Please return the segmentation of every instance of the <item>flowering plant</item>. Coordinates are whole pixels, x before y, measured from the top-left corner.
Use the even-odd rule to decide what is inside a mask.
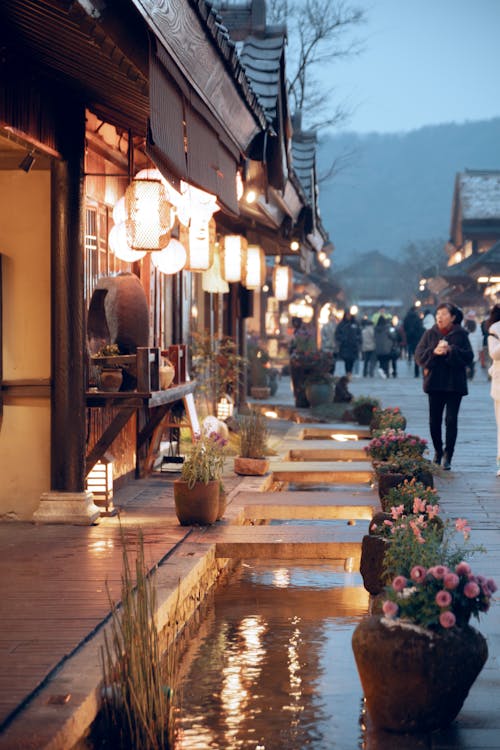
[[[370,429],[373,434],[390,428],[394,429],[405,430],[407,422],[406,419],[398,407],[388,407],[383,409],[379,408],[374,408],[370,425]]]
[[[407,433],[399,429],[386,429],[371,440],[365,450],[372,460],[386,461],[392,458],[417,458],[422,456],[427,447],[427,441],[418,436]]]
[[[223,472],[224,465],[225,447],[228,441],[215,432],[202,433],[200,437],[194,441],[191,448],[182,465],[181,472],[181,478],[188,483],[189,488],[192,489],[197,482],[207,483],[214,480],[220,480]]]
[[[407,458],[400,455],[396,455],[385,461],[372,460],[372,462],[375,473],[379,476],[385,474],[394,474],[392,473],[402,474],[410,478],[414,477],[420,482],[419,476],[424,472],[435,473],[440,467],[421,456],[411,458]]]
[[[375,410],[380,408],[381,404],[379,400],[375,398],[367,396],[358,396],[351,404],[351,406],[354,418],[360,425],[368,425],[370,424]]]
[[[441,627],[446,629],[467,624],[471,614],[479,619],[480,612],[488,612],[491,599],[497,588],[494,579],[487,579],[481,575],[474,575],[468,563],[462,560],[450,568],[446,565],[436,564],[430,567],[419,565],[413,566],[408,577],[401,575],[396,576],[387,590],[387,597],[382,608],[385,616],[392,619],[398,617],[426,628],[437,629]]]
[[[329,352],[313,351],[294,351],[290,358],[292,366],[311,369],[311,373],[319,375],[328,375],[333,367],[333,354]]]
[[[416,512],[415,507],[415,500],[418,499],[427,505],[431,506],[437,502],[439,498],[436,490],[430,487],[426,487],[424,483],[420,482],[415,477],[410,480],[405,480],[400,484],[395,487],[390,488],[384,501],[384,504],[390,507],[399,506],[403,506],[405,513]]]

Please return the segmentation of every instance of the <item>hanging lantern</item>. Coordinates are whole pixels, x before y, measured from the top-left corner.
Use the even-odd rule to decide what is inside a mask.
[[[223,249],[221,256],[221,272],[222,278],[231,283],[239,282],[242,278],[243,273],[246,266],[247,246],[247,242],[245,238],[239,235],[226,235],[224,238]]]
[[[229,284],[222,278],[220,270],[220,258],[218,249],[216,246],[214,254],[214,258],[212,266],[202,274],[202,287],[203,291],[211,293],[229,293]]]
[[[146,252],[133,250],[128,244],[127,239],[127,235],[126,224],[124,222],[114,225],[109,233],[108,240],[109,249],[114,253],[117,258],[126,262],[132,263],[138,261],[145,256]]]
[[[224,420],[230,417],[232,417],[234,408],[234,403],[232,399],[228,394],[224,394],[224,396],[222,396],[217,404],[217,418],[220,420]]]
[[[290,298],[292,294],[293,282],[293,272],[290,266],[276,265],[273,270],[273,279],[274,295],[277,300],[284,301]]]
[[[162,251],[151,253],[151,259],[154,266],[163,274],[170,275],[177,273],[184,268],[187,255],[184,247],[177,239],[171,239],[167,246]]]
[[[171,217],[171,208],[168,198],[167,190],[160,180],[134,179],[127,188],[125,195],[125,201],[127,217],[126,225],[127,229],[128,244],[133,250],[158,251],[167,246],[170,239]]]
[[[112,215],[114,224],[117,225],[125,222],[127,218],[125,202],[125,196],[122,196],[115,204],[113,208]]]
[[[214,242],[211,242],[211,233],[214,240],[214,231],[210,232],[210,222],[215,226],[215,222],[212,218],[209,222],[204,219],[192,218],[189,227],[189,240],[188,245],[186,269],[192,271],[205,271],[209,269],[213,262]]]
[[[265,255],[263,249],[257,245],[248,245],[247,252],[247,258],[242,283],[248,289],[259,289],[265,284],[266,272]]]

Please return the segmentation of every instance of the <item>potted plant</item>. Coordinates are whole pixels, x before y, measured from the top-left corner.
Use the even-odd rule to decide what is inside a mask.
[[[389,512],[376,513],[369,524],[368,534],[362,538],[360,569],[365,589],[372,595],[380,594],[390,577],[395,575],[401,568],[400,559],[402,555],[411,562],[415,555],[420,555],[419,545],[425,542],[427,552],[441,542],[443,535],[443,525],[439,515],[439,506],[435,503],[436,497],[432,497],[430,502],[413,493],[411,505],[400,504],[391,508]]]
[[[382,431],[389,428],[405,430],[407,423],[406,419],[398,407],[388,407],[383,409],[378,407],[375,407],[372,412],[372,417],[370,423],[370,430],[373,435],[379,431]]]
[[[209,525],[215,522],[219,516],[220,487],[224,464],[224,449],[227,441],[215,432],[204,432],[194,442],[182,465],[180,479],[174,480],[174,496],[176,513],[181,525],[190,525],[194,524]]]
[[[335,389],[333,376],[328,372],[319,369],[310,373],[305,379],[304,384],[306,397],[311,407],[332,403],[334,396],[334,389]]]
[[[370,425],[373,415],[374,409],[379,409],[381,405],[378,399],[372,397],[360,396],[353,401],[351,405],[352,412],[355,420],[361,425],[367,426]]]
[[[486,641],[482,635],[468,624],[471,615],[477,617],[488,610],[492,596],[497,587],[494,581],[473,573],[470,566],[464,559],[465,549],[452,545],[447,534],[438,542],[437,534],[422,541],[409,528],[399,541],[394,535],[389,547],[393,564],[399,565],[402,571],[393,577],[391,585],[387,587],[381,615],[368,617],[359,624],[353,633],[352,646],[365,697],[367,709],[374,727],[397,732],[429,731],[446,726],[457,716],[472,685],[485,663],[488,653]],[[469,530],[466,521],[459,519],[456,524],[467,540]],[[387,564],[389,551],[384,558]]]
[[[98,352],[91,357],[97,370],[97,381],[99,388],[103,391],[119,391],[123,381],[123,374],[121,366],[118,362],[115,365],[112,360],[116,357],[120,357],[121,353],[118,344],[107,344],[100,348]]]
[[[237,420],[239,440],[239,455],[234,458],[234,472],[240,475],[257,476],[261,476],[265,474],[269,471],[269,460],[266,458],[268,434],[267,418],[260,412],[253,410],[247,415],[240,415]]]
[[[365,449],[366,452],[372,461],[388,461],[395,457],[399,458],[417,459],[422,457],[427,447],[427,441],[419,436],[410,434],[398,429],[390,428],[382,431],[369,442]]]
[[[401,457],[396,454],[391,460],[385,461],[377,461],[373,464],[378,486],[378,492],[383,508],[390,507],[395,504],[388,499],[388,495],[391,489],[400,487],[406,481],[410,481],[414,479],[428,488],[433,488],[434,484],[433,474],[437,467],[428,460],[422,457],[411,458]]]
[[[207,331],[193,333],[192,347],[192,367],[194,376],[197,381],[197,393],[204,403],[204,410],[206,414],[213,415],[217,414],[217,405],[223,397],[230,396],[235,399],[242,381],[242,375],[247,361],[238,354],[236,342],[229,336],[214,337]]]

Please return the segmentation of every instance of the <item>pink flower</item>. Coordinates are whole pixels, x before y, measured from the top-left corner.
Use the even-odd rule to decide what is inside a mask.
[[[435,597],[435,601],[438,606],[443,608],[448,607],[451,603],[452,599],[451,595],[448,591],[442,590],[437,593]]]
[[[396,520],[403,514],[404,510],[404,505],[402,504],[398,506],[392,506],[390,511],[393,519]]]
[[[442,565],[436,565],[429,569],[428,573],[429,572],[435,579],[440,580],[444,579],[444,577],[449,571],[447,567]]]
[[[414,514],[423,513],[426,511],[426,503],[421,498],[417,497],[414,498],[413,508],[413,512]]]
[[[458,518],[455,522],[455,526],[456,530],[461,532],[465,531],[470,532],[470,528],[468,525],[468,521],[465,519]]]
[[[472,599],[476,598],[480,593],[480,588],[478,584],[474,581],[469,581],[464,587],[464,594],[467,598]]]
[[[383,614],[390,618],[397,616],[398,611],[398,607],[396,603],[389,600],[385,600],[382,606]]]
[[[399,592],[403,590],[406,586],[407,582],[407,579],[403,576],[397,576],[393,579],[392,584],[392,586],[395,591]]]
[[[456,623],[456,617],[451,611],[447,610],[441,613],[439,617],[439,622],[443,628],[449,628],[453,627]]]
[[[455,571],[459,576],[462,575],[468,575],[471,571],[471,569],[469,565],[464,561],[461,562],[456,565],[455,570]]]
[[[424,580],[427,572],[425,568],[422,566],[417,565],[412,568],[410,574],[412,581],[416,582],[420,582]]]
[[[391,520],[387,519],[385,519],[383,523],[385,525],[391,527],[393,526],[393,522]]]
[[[459,576],[452,572],[448,572],[444,577],[443,582],[446,589],[452,590],[456,589],[460,581]]]
[[[439,505],[432,505],[428,504],[426,509],[429,520],[439,515],[440,509]]]

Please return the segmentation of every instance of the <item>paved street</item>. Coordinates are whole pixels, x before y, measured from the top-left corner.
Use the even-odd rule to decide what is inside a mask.
[[[85,703],[85,640],[106,617],[107,599],[104,583],[107,579],[114,595],[119,591],[121,556],[117,519],[105,519],[96,527],[36,526],[29,524],[4,524],[0,526],[0,559],[2,563],[0,637],[0,721],[4,722],[0,736],[0,749],[46,747],[44,739],[32,733],[32,726],[48,731],[54,715],[70,715],[76,703]],[[449,517],[465,517],[471,522],[473,541],[485,545],[487,552],[477,558],[476,569],[500,581],[500,480],[495,476],[496,432],[489,388],[484,372],[480,372],[463,402],[453,471],[438,477],[437,484],[442,506]],[[398,750],[459,748],[472,750],[500,748],[500,606],[497,601],[478,626],[488,639],[490,657],[455,724],[445,733],[423,739],[397,737],[392,741],[368,736],[369,750]],[[116,495],[116,503],[124,507],[123,521],[128,540],[136,535],[138,526],[142,526],[151,563],[165,560],[172,582],[178,576],[180,567],[196,557],[189,530],[179,527],[173,510],[172,475],[163,474],[135,483]],[[408,420],[407,430],[428,438],[426,398],[421,390],[421,380],[413,378],[405,363],[400,363],[400,377],[390,380],[354,378],[350,388],[355,395],[376,395],[384,406],[400,406]],[[283,377],[274,401],[283,404],[292,403],[289,380]],[[228,468],[226,482],[229,490],[236,490],[240,481]],[[278,439],[291,425],[281,420],[273,426]],[[335,746],[343,749],[341,737]]]

